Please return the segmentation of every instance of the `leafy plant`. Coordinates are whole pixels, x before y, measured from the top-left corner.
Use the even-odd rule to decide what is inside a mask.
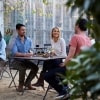
[[[89,98],[92,98],[94,100],[98,99],[98,98],[100,95],[100,0],[68,0],[68,2],[66,4],[67,7],[71,7],[72,11],[72,12],[76,9],[78,8],[79,10],[80,17],[81,17],[85,14],[89,20],[89,24],[88,26],[89,30],[92,30],[92,32],[95,37],[96,43],[89,49],[82,51],[80,55],[73,59],[72,60],[69,64],[68,66],[67,75],[65,79],[64,80],[65,83],[68,82],[72,84],[73,86],[70,92],[72,94],[71,99],[73,100],[80,97],[84,99],[82,100],[85,100]],[[91,16],[93,17],[93,21],[95,21],[91,23]]]

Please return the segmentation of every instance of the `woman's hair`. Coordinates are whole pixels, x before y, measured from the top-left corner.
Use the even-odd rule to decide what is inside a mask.
[[[0,30],[0,42],[2,39],[2,35]]]
[[[53,32],[56,28],[57,29],[59,30],[59,38],[57,39],[61,38],[61,34],[60,29],[58,27],[54,27],[53,29],[52,27],[51,35],[51,39],[53,39]]]

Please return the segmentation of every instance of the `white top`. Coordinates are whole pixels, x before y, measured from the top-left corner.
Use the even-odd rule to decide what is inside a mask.
[[[52,48],[57,56],[66,56],[66,47],[65,40],[62,38],[61,38],[56,42],[55,43],[52,39],[51,42]]]
[[[92,45],[96,44],[95,43],[95,39],[92,39],[91,42]]]

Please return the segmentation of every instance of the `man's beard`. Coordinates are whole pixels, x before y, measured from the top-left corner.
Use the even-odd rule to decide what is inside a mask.
[[[24,37],[25,35],[25,34],[24,32],[21,36],[20,34],[20,37]]]
[[[24,37],[26,35],[20,35],[20,37]]]

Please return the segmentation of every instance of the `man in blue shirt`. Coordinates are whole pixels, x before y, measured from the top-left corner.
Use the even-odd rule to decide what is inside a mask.
[[[30,60],[26,60],[22,59],[24,60],[20,59],[16,59],[18,60],[14,60],[12,64],[17,68],[18,68],[20,69],[19,74],[19,85],[17,91],[22,92],[23,90],[23,88],[24,84],[27,88],[28,86],[28,89],[32,90],[36,89],[32,87],[31,84],[32,79],[35,77],[38,71],[38,67],[32,62]],[[29,57],[33,56],[33,53],[31,52],[30,51],[32,47],[32,40],[29,38],[25,36],[26,30],[25,25],[21,24],[17,24],[16,27],[16,28],[18,35],[16,38],[12,48],[12,55],[18,57]],[[25,81],[25,77],[26,69],[31,69],[31,70],[26,80]]]

